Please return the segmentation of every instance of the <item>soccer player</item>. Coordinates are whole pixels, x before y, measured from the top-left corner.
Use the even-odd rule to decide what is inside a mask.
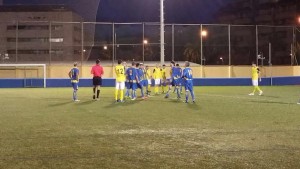
[[[68,74],[71,80],[71,82],[73,89],[73,101],[77,102],[81,100],[78,100],[77,95],[78,88],[79,78],[79,69],[77,67],[77,61],[76,63],[75,61],[74,66],[70,71],[69,74]]]
[[[155,82],[154,92],[156,95],[159,94],[159,87],[161,83],[161,72],[159,64],[156,64],[156,66],[153,71],[153,76],[152,76]]]
[[[137,78],[138,76],[137,81],[137,87],[141,89],[141,93],[142,99],[145,99],[144,92],[144,81],[145,83],[144,79],[145,81],[144,72],[142,68],[143,63],[142,65],[142,63],[138,63],[136,64]]]
[[[261,94],[262,96],[263,92],[259,87],[258,85],[258,81],[260,74],[260,70],[255,63],[256,62],[252,62],[252,84],[254,87],[254,88],[253,92],[248,95],[252,96],[255,95],[255,92],[258,91],[260,96]]]
[[[195,98],[193,88],[193,74],[192,69],[188,66],[190,66],[190,64],[187,60],[185,63],[185,67],[183,71],[183,77],[182,75],[184,82],[186,94],[186,98],[185,103],[188,103],[189,95],[190,92],[192,99],[193,103],[195,103]]]
[[[100,65],[100,61],[98,58],[96,61],[96,65],[93,66],[91,70],[91,74],[93,75],[93,99],[95,100],[99,100],[100,88],[100,87],[102,84],[102,76],[104,73],[103,67]]]
[[[152,82],[150,81],[152,81],[151,78],[152,80],[151,70],[150,70],[148,65],[147,64],[145,68],[145,72],[146,76],[145,74],[147,82],[146,85],[147,83],[146,90],[147,96],[150,96],[151,90],[150,90]]]
[[[175,76],[175,71],[176,73],[175,68],[175,62],[173,61],[171,61],[170,68],[171,66],[170,73],[169,86],[169,90],[168,90],[166,95],[165,98],[169,98],[170,92],[171,91],[173,86],[177,86],[175,84],[175,78],[174,80]],[[174,91],[175,93],[175,90]]]
[[[162,93],[165,93],[165,89],[167,84],[165,83],[167,83],[166,70],[166,65],[164,64],[161,69],[161,85]]]
[[[128,80],[128,84],[127,89],[130,90],[131,88],[132,92],[132,97],[131,97],[132,99],[130,100],[136,100],[136,96],[137,82],[138,78],[137,76],[137,72],[135,67],[135,63],[133,61],[132,64],[126,71],[127,78]]]
[[[124,92],[126,76],[125,75],[125,68],[122,64],[122,60],[118,60],[118,64],[115,68],[116,78],[116,84],[115,97],[115,101],[118,102],[124,102]],[[120,92],[120,97],[118,97],[118,96]]]

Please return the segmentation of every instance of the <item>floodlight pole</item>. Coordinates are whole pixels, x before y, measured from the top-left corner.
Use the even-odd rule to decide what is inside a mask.
[[[164,37],[164,23],[165,25],[164,20],[164,0],[160,0],[160,40],[161,54],[160,58],[161,64],[164,64],[165,58],[165,49],[164,42],[165,44]]]

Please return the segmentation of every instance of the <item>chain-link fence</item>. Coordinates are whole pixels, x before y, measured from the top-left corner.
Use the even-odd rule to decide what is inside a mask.
[[[54,64],[67,63],[75,61],[82,63],[93,61],[98,58],[109,63],[114,63],[117,59],[145,61],[160,61],[160,27],[159,23],[112,23],[64,22],[35,22],[16,21],[12,22],[0,22],[0,50],[2,63],[39,63]],[[297,65],[300,58],[300,29],[296,27],[288,26],[217,25],[193,24],[165,24],[165,60],[183,61],[188,60],[192,62],[204,65],[249,65],[253,61],[265,64],[282,65]]]

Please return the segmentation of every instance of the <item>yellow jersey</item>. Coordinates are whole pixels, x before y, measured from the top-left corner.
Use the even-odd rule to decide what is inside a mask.
[[[253,66],[252,69],[252,80],[258,80],[259,76],[259,68],[257,66]]]
[[[116,81],[119,82],[125,82],[126,78],[125,73],[125,67],[122,65],[117,65],[115,68],[116,77]]]
[[[147,80],[151,79],[151,70],[149,69],[147,70],[146,71],[146,78]]]
[[[162,67],[161,72],[162,79],[166,79],[166,70],[167,69],[163,68]]]
[[[160,68],[155,67],[153,71],[153,79],[161,79],[162,78],[161,73],[161,72]]]

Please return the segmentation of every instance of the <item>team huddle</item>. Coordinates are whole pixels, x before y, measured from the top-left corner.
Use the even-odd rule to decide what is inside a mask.
[[[158,63],[154,69],[150,70],[149,66],[146,66],[142,63],[136,63],[132,62],[131,66],[127,66],[127,63],[122,61],[123,60],[118,60],[118,65],[114,69],[116,75],[116,79],[115,102],[118,103],[118,102],[122,103],[126,99],[137,100],[137,90],[140,90],[141,99],[146,99],[154,95],[165,94],[164,98],[169,98],[171,93],[176,93],[177,99],[180,100],[183,86],[185,89],[185,98],[184,102],[188,104],[190,94],[193,101],[191,102],[195,103],[195,97],[193,87],[193,72],[190,67],[190,63],[186,61],[183,69],[177,64],[173,60],[170,64],[170,70],[169,74],[170,78],[167,78],[166,66],[164,65],[161,67]],[[93,66],[91,70],[91,74],[93,74],[93,100],[99,100],[100,88],[102,85],[102,77],[104,73],[104,69],[100,64],[100,60],[96,60],[96,65]],[[260,75],[260,71],[257,65],[253,61],[251,70],[252,72],[252,84],[254,88],[253,92],[248,95],[252,96],[255,95],[255,92],[258,91],[259,95],[263,95],[263,91],[259,87],[259,81],[261,81]],[[74,66],[70,71],[68,75],[69,75],[73,89],[73,101],[78,102],[77,93],[78,89],[79,77],[79,69],[77,68],[77,64],[75,61]],[[124,90],[126,91],[124,96]],[[300,101],[296,104],[300,104]]]
[[[185,68],[182,70],[179,65],[175,65],[175,62],[171,62],[170,67],[170,77],[171,78],[167,79],[165,64],[161,67],[157,64],[155,68],[151,71],[147,65],[146,67],[141,63],[133,63],[127,68],[127,63],[120,60],[118,60],[118,64],[115,68],[116,77],[116,81],[115,102],[124,102],[125,99],[137,100],[137,90],[140,90],[141,96],[142,99],[146,99],[150,96],[152,92],[151,88],[154,88],[154,95],[157,95],[161,93],[166,93],[165,98],[169,98],[170,93],[173,87],[175,87],[175,92],[177,92],[177,98],[180,99],[180,92],[179,90],[181,86],[185,86],[186,96],[185,102],[187,103],[189,99],[189,93],[192,97],[192,102],[195,103],[195,100],[193,88],[193,81],[192,70],[193,69],[189,68],[190,64],[189,62],[185,62]],[[162,92],[158,92],[161,86]],[[125,98],[124,95],[124,89],[126,89]],[[152,86],[152,82],[154,83]]]

